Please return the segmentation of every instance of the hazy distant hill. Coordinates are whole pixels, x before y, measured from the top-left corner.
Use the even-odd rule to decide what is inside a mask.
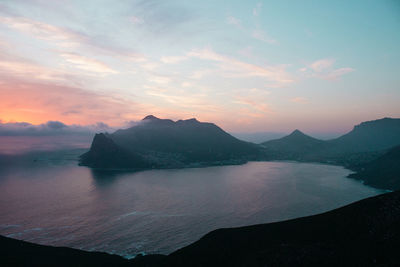
[[[250,133],[244,132],[230,132],[231,135],[241,140],[259,144],[263,142],[280,138],[287,135],[286,133],[278,132],[248,132]]]
[[[294,130],[290,135],[274,140],[270,140],[261,144],[267,149],[267,153],[269,153],[273,158],[278,159],[303,160],[306,156],[315,152],[321,150],[325,143],[324,141],[317,139],[311,137],[305,134],[298,130]]]
[[[383,154],[388,149],[400,144],[400,119],[386,118],[372,121],[364,122],[354,127],[352,131],[338,138],[325,141],[316,139],[306,135],[297,130],[285,137],[275,140],[271,140],[261,144],[266,148],[266,153],[273,159],[280,159],[323,162],[334,163],[346,166],[352,166],[368,162]]]
[[[151,167],[160,168],[209,165],[218,164],[229,164],[242,163],[251,159],[256,159],[260,153],[260,149],[257,145],[239,140],[230,135],[214,124],[200,122],[195,119],[173,121],[168,119],[160,119],[151,115],[146,117],[137,125],[128,129],[119,130],[112,134],[98,134],[94,139],[90,151],[81,156],[81,164],[92,167],[101,168],[149,168]]]
[[[357,173],[352,174],[348,177],[364,180],[363,181],[367,184],[375,187],[394,190],[400,190],[400,146],[396,146],[390,150],[382,156],[368,163],[358,167]]]

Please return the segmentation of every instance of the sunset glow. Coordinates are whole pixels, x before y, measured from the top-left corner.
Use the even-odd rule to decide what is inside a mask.
[[[395,1],[342,1],[323,2],[301,1],[197,1],[86,1],[4,0],[0,4],[0,122],[27,122],[38,125],[50,120],[83,125],[103,122],[114,127],[120,127],[131,121],[137,121],[150,113],[163,118],[179,119],[195,117],[202,121],[211,121],[230,131],[288,131],[299,127],[306,131],[345,132],[358,122],[384,117],[400,117],[400,50],[400,5]]]

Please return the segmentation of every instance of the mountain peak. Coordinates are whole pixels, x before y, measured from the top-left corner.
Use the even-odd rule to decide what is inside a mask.
[[[305,136],[305,134],[299,130],[297,129],[296,129],[288,136]]]
[[[195,118],[189,118],[191,119],[182,120],[178,120],[177,123],[199,123],[199,121]]]
[[[161,120],[153,115],[149,115],[147,116],[146,117],[142,119],[142,121],[149,120]]]

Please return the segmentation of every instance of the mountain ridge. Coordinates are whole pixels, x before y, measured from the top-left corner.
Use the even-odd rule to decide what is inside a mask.
[[[385,118],[363,122],[354,126],[351,131],[337,138],[329,140],[320,140],[307,135],[298,130],[293,131],[291,134],[281,138],[261,143],[270,153],[270,158],[289,160],[308,161],[312,161],[342,165],[348,167],[365,163],[379,157],[389,149],[400,144],[400,119],[396,118]]]
[[[111,159],[105,168],[108,168],[113,165],[117,167],[134,168],[174,168],[232,164],[236,164],[243,163],[251,159],[257,159],[260,153],[260,149],[257,145],[247,142],[238,139],[229,134],[213,123],[201,122],[194,118],[183,120],[174,121],[167,119],[160,119],[152,115],[149,115],[136,125],[127,129],[121,129],[104,136],[111,140],[104,140],[104,145],[100,142],[96,143],[93,142],[89,151],[81,156],[80,164],[91,167],[100,166],[99,162],[105,160],[92,151],[104,151],[103,154],[107,153],[109,143],[115,143],[114,151],[121,151],[124,159],[129,154],[134,155],[139,162],[143,161],[147,164],[138,164],[134,159],[130,162],[125,160]]]
[[[349,132],[337,138],[329,140],[322,140],[314,138],[297,129],[290,134],[281,138],[265,142],[259,145],[237,139],[213,123],[201,122],[194,118],[174,121],[169,119],[161,119],[149,114],[143,120],[133,127],[118,130],[110,134],[95,134],[90,150],[80,156],[80,164],[88,167],[100,169],[121,169],[138,170],[156,168],[178,168],[241,164],[251,161],[280,160],[293,160],[301,162],[317,162],[338,165],[358,171],[360,167],[380,157],[391,148],[400,144],[400,119],[392,118],[386,118],[363,122],[357,125]],[[389,189],[393,188],[382,183],[380,186]],[[374,184],[379,188],[379,183]],[[349,176],[353,179],[357,176]]]

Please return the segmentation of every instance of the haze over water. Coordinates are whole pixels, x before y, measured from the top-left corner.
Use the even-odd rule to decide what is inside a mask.
[[[44,154],[39,160],[18,168],[0,168],[0,234],[41,244],[72,247],[87,250],[105,251],[131,257],[139,253],[169,253],[198,239],[209,231],[219,228],[239,226],[277,221],[323,212],[369,196],[383,192],[346,177],[350,172],[341,167],[318,164],[283,162],[251,162],[244,165],[186,169],[154,170],[132,173],[122,173],[94,171],[88,168],[77,166],[77,162],[69,160],[71,156],[58,156],[57,160],[52,160]]]

